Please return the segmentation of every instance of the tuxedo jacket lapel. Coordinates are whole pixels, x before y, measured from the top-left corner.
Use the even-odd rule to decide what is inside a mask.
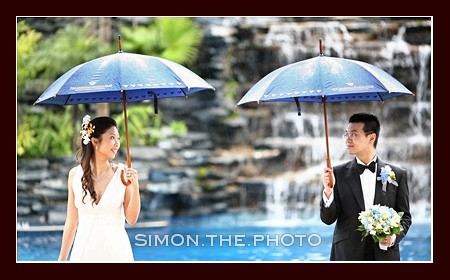
[[[358,172],[357,170],[357,166],[356,159],[355,159],[348,164],[347,174],[347,178],[349,181],[349,185],[357,201],[359,206],[363,211],[365,208],[364,199],[362,190],[360,177]]]

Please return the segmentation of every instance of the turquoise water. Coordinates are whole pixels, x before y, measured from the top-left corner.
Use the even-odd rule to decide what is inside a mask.
[[[219,214],[202,217],[184,217],[170,220],[169,226],[160,228],[127,228],[136,261],[216,261],[220,262],[233,261],[276,261],[280,262],[303,261],[328,261],[332,235],[334,227],[325,225],[316,220],[312,221],[290,220],[283,221],[263,220],[251,214]],[[17,261],[55,261],[58,257],[61,241],[62,231],[42,232],[26,232],[18,231],[17,236]],[[427,223],[413,223],[407,235],[401,244],[401,261],[431,261],[432,257],[431,246],[431,225]]]

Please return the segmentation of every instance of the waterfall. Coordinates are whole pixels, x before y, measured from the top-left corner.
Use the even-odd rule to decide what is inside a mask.
[[[350,48],[353,39],[346,27],[341,23],[337,21],[330,21],[326,22],[310,22],[294,23],[274,24],[269,26],[269,30],[263,44],[268,47],[276,46],[280,48],[279,55],[279,60],[285,64],[289,64],[306,58],[305,54],[315,56],[319,55],[318,39],[323,37],[325,44],[324,53],[334,56],[351,58],[356,56],[355,51]]]
[[[365,104],[341,104],[330,106],[329,117],[329,140],[332,165],[336,165],[352,158],[348,153],[339,135],[344,128],[350,112],[363,111],[372,111],[379,116],[383,131],[378,145],[377,154],[384,160],[407,169],[411,208],[415,220],[428,220],[431,213],[432,184],[431,151],[431,131],[432,127],[431,112],[430,68],[431,46],[424,44],[417,46],[408,43],[407,36],[412,27],[416,27],[415,23],[399,23],[395,33],[392,23],[383,22],[381,26],[383,43],[372,44],[366,43],[367,49],[357,46],[361,49],[355,50],[355,41],[362,35],[349,32],[348,25],[335,21],[311,22],[276,24],[270,26],[264,41],[265,46],[277,47],[279,60],[287,64],[309,58],[318,54],[317,38],[324,38],[326,54],[338,57],[354,58],[367,56],[368,62],[386,70],[390,74],[403,78],[408,84],[408,88],[415,93],[415,98],[394,100],[379,105]],[[320,178],[326,163],[323,115],[321,104],[302,103],[302,116],[298,116],[293,104],[279,103],[270,105],[274,113],[271,117],[271,132],[270,145],[274,148],[286,148],[285,172],[274,178],[272,183],[267,184],[265,205],[270,219],[277,221],[318,217],[318,202],[321,198],[323,187]],[[353,22],[353,31],[359,29],[371,29],[371,23],[364,22],[358,23]]]
[[[409,118],[409,123],[412,128],[415,135],[424,135],[424,129],[432,128],[431,123],[431,94],[427,92],[428,88],[429,78],[429,69],[428,65],[431,57],[431,49],[429,45],[419,46],[419,53],[418,57],[419,61],[419,77],[416,89],[416,101],[413,105],[412,109],[412,113]]]

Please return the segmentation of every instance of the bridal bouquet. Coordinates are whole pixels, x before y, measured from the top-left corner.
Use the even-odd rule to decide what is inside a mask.
[[[388,236],[400,233],[403,229],[402,224],[401,226],[400,221],[403,215],[403,212],[397,212],[393,209],[389,207],[377,204],[365,211],[360,212],[358,218],[361,223],[357,229],[359,231],[361,231],[363,236],[362,239],[370,235],[375,242],[379,242],[383,240]]]

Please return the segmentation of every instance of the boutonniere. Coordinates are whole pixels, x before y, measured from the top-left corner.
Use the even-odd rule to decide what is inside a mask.
[[[388,183],[390,183],[396,186],[398,186],[398,184],[396,181],[396,176],[392,169],[389,165],[385,165],[387,166],[381,167],[380,176],[376,178],[378,179],[376,180],[381,180],[382,184],[382,189],[385,193],[386,191],[387,182]]]

